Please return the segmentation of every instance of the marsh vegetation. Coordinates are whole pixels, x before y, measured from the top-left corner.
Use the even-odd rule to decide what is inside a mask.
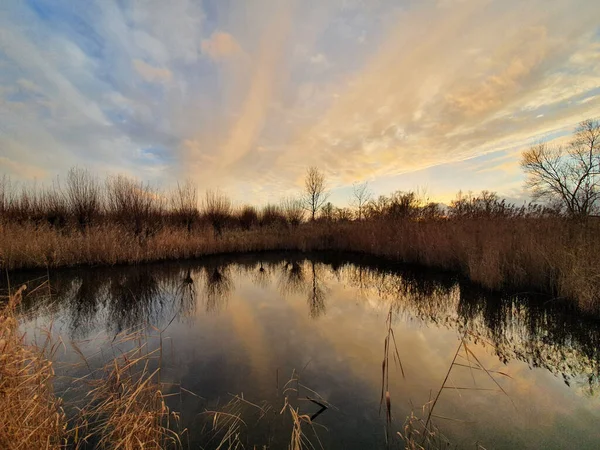
[[[524,152],[522,162],[533,197],[546,202],[542,204],[513,205],[489,190],[477,194],[460,192],[448,206],[433,202],[417,191],[396,192],[374,198],[367,184],[354,185],[348,207],[339,208],[330,203],[327,181],[323,172],[315,167],[308,168],[303,191],[278,203],[261,206],[235,205],[224,192],[216,190],[200,195],[192,181],[181,182],[171,191],[162,191],[148,184],[122,176],[110,176],[103,182],[83,168],[72,168],[62,182],[58,179],[50,186],[15,184],[5,176],[0,183],[0,266],[4,269],[52,268],[83,265],[109,265],[192,258],[221,253],[292,250],[297,251],[345,251],[369,254],[400,262],[433,267],[456,272],[487,288],[495,290],[534,291],[572,300],[593,311],[599,307],[600,277],[600,223],[597,216],[600,194],[600,125],[592,120],[581,123],[567,147],[554,147],[544,144],[537,145]]]

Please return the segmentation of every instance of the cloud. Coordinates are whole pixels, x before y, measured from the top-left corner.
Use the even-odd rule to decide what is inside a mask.
[[[18,178],[29,179],[45,178],[48,174],[46,170],[40,168],[32,165],[25,164],[15,161],[3,156],[0,156],[0,172],[16,175]]]
[[[312,56],[311,56],[309,60],[311,64],[319,66],[323,66],[326,67],[330,65],[330,63],[327,57],[322,53],[318,53]]]
[[[192,64],[198,60],[199,55],[198,46],[202,39],[202,33],[204,28],[205,16],[200,3],[192,0],[175,0],[166,2],[162,0],[149,0],[147,1],[134,1],[122,11],[115,11],[114,15],[121,15],[130,20],[133,26],[127,32],[128,36],[137,31],[141,31],[151,38],[151,42],[158,41],[165,50],[164,57],[173,60],[181,61],[187,64]],[[151,53],[153,46],[147,46]],[[163,63],[166,61],[158,59],[158,61]]]
[[[481,174],[500,173],[488,179],[492,190],[512,189],[518,174],[516,163],[520,149],[540,138],[568,134],[579,120],[597,115],[600,108],[600,37],[596,20],[598,6],[586,0],[478,0],[413,2],[390,0],[371,2],[337,0],[278,1],[256,0],[251,7],[233,8],[227,2],[161,1],[112,3],[99,1],[78,5],[59,0],[34,8],[19,2],[10,3],[0,18],[0,139],[4,158],[24,166],[42,166],[49,175],[61,172],[73,164],[90,165],[102,171],[122,170],[168,184],[176,176],[189,175],[203,187],[223,187],[239,198],[260,201],[299,190],[306,167],[315,163],[325,171],[332,187],[342,187],[361,180],[414,180],[406,174],[452,170],[453,165],[500,152],[510,155],[500,162],[482,159]],[[465,181],[464,173],[448,177],[443,190],[459,189]],[[144,158],[143,148],[161,148],[161,158]],[[431,178],[431,189],[435,191],[436,176]]]
[[[209,38],[202,41],[201,45],[202,53],[206,54],[211,58],[215,60],[220,60],[230,58],[242,54],[243,52],[240,46],[234,37],[228,33],[220,31],[216,31]]]
[[[384,39],[379,51],[354,75],[349,76],[342,92],[312,126],[297,131],[297,150],[283,153],[278,163],[285,168],[301,164],[319,164],[335,177],[337,183],[347,183],[354,179],[419,170],[430,166],[467,159],[488,152],[517,146],[558,126],[573,125],[593,112],[599,101],[591,99],[588,106],[545,112],[544,120],[532,121],[540,108],[553,103],[553,97],[546,97],[542,105],[529,114],[526,101],[540,91],[548,77],[564,68],[570,57],[594,38],[594,26],[587,15],[592,11],[583,5],[575,18],[568,2],[552,2],[546,14],[530,14],[509,1],[505,9],[496,2],[465,1],[453,6],[453,10],[423,7],[401,13],[396,24]],[[580,57],[576,75],[588,77],[590,88],[600,83],[594,74],[596,59]],[[560,89],[569,90],[572,78],[567,72],[560,81]]]
[[[231,108],[236,112],[231,121],[227,124],[223,135],[213,138],[216,146],[213,158],[207,158],[206,153],[198,153],[198,139],[213,141],[205,136],[199,138],[183,140],[184,153],[188,159],[188,174],[192,176],[203,170],[203,166],[198,161],[212,160],[214,163],[207,177],[213,179],[217,178],[222,180],[224,175],[230,176],[243,171],[239,165],[250,152],[257,150],[258,139],[263,131],[282,74],[285,70],[282,65],[286,41],[291,22],[290,9],[284,6],[279,7],[261,32],[257,44],[257,51],[242,62],[244,69],[249,75],[238,73],[240,66],[233,66],[236,73],[231,79],[229,88],[235,92],[240,92],[240,102]],[[234,43],[224,34],[218,33],[211,36],[211,44],[204,45],[214,56],[222,57],[224,48],[228,54]]]
[[[133,65],[138,74],[148,82],[166,82],[171,80],[172,74],[170,70],[163,68],[153,66],[144,62],[144,61],[137,59],[133,60]]]

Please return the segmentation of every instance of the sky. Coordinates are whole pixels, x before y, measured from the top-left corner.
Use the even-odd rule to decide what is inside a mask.
[[[600,117],[600,2],[593,0],[245,0],[151,0],[127,1],[5,0],[0,3],[0,172],[16,180],[47,182],[74,166],[86,167],[101,176],[122,173],[166,187],[189,178],[201,189],[220,189],[238,202],[266,203],[301,192],[306,168],[315,165],[326,175],[334,204],[348,203],[353,184],[368,181],[374,195],[418,188],[435,200],[448,201],[459,191],[490,189],[516,201],[527,198],[519,162],[521,151],[542,140],[565,140],[581,120]]]

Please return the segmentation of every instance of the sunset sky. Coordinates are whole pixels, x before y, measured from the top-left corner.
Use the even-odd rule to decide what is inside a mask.
[[[87,167],[99,175],[120,172],[167,187],[184,178],[191,178],[200,189],[219,188],[238,202],[264,203],[300,191],[307,166],[316,165],[326,174],[335,204],[347,203],[353,182],[369,181],[375,194],[421,187],[435,200],[448,201],[459,190],[490,189],[517,201],[526,198],[518,157],[525,147],[541,140],[564,139],[582,119],[600,117],[600,2],[593,0],[443,0],[432,1],[350,0],[176,0],[128,1],[4,0],[0,2],[0,174],[9,174],[12,179],[48,181],[75,165]]]

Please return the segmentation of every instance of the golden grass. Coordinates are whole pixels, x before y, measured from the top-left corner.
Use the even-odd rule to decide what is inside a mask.
[[[118,225],[101,225],[90,227],[83,233],[76,230],[58,230],[43,226],[10,224],[0,225],[0,267],[10,270],[39,267],[51,268],[80,265],[109,265],[192,258],[221,253],[255,252],[277,250],[312,251],[345,251],[366,253],[396,261],[438,268],[459,273],[484,287],[494,290],[505,289],[535,291],[576,300],[584,309],[597,310],[600,303],[600,261],[596,256],[600,251],[600,222],[578,223],[554,217],[550,218],[464,218],[449,220],[386,220],[304,224],[297,227],[272,227],[244,230],[237,228],[224,230],[220,236],[207,226],[190,232],[180,227],[166,227],[142,240]]]
[[[166,406],[159,379],[160,367],[150,371],[149,363],[159,353],[160,349],[147,353],[143,352],[147,345],[140,341],[138,334],[131,334],[124,337],[128,340],[137,340],[138,344],[131,350],[122,354],[106,364],[99,378],[89,382],[86,405],[80,410],[71,434],[78,448],[93,440],[96,448],[131,450],[140,449],[156,450],[181,447],[181,442],[178,434],[172,430],[171,421],[177,422],[179,417]]]
[[[54,376],[53,364],[48,358],[48,352],[52,352],[52,348],[42,348],[25,344],[23,334],[19,332],[15,309],[22,298],[23,286],[15,293],[9,296],[8,301],[4,306],[0,305],[0,449],[59,449],[64,445],[66,434],[66,417],[61,404],[61,400],[54,395],[52,383]]]
[[[280,410],[267,402],[262,402],[260,405],[249,401],[243,395],[235,395],[224,405],[213,410],[207,410],[203,415],[208,415],[211,419],[210,429],[206,431],[209,443],[202,448],[226,449],[231,450],[247,448],[260,449],[272,448],[271,439],[281,431],[290,432],[287,445],[288,450],[315,450],[324,448],[315,429],[319,425],[314,422],[315,418],[332,406],[317,393],[300,383],[298,372],[294,370],[290,379],[282,386],[283,403]],[[273,434],[266,437],[267,442],[253,442],[248,434],[259,422]],[[300,411],[300,407],[296,405],[301,400],[309,401],[321,406],[321,410],[311,416]],[[300,396],[301,390],[317,396],[318,401],[306,395]],[[258,438],[265,440],[264,436]],[[278,444],[283,446],[283,441]]]
[[[137,449],[161,449],[181,447],[179,435],[173,431],[172,421],[177,422],[179,417],[167,409],[158,378],[160,367],[150,372],[149,365],[160,349],[150,352],[144,352],[146,345],[142,342],[138,333],[120,336],[118,342],[137,340],[132,350],[123,353],[108,362],[95,380],[79,379],[71,382],[71,389],[84,388],[84,405],[64,405],[75,406],[76,414],[68,420],[61,399],[54,394],[55,373],[51,359],[58,348],[58,343],[51,345],[49,334],[43,347],[25,343],[25,335],[19,332],[16,308],[21,301],[25,285],[10,296],[0,310],[0,449],[44,449],[85,448],[90,441],[97,448],[132,450]]]

